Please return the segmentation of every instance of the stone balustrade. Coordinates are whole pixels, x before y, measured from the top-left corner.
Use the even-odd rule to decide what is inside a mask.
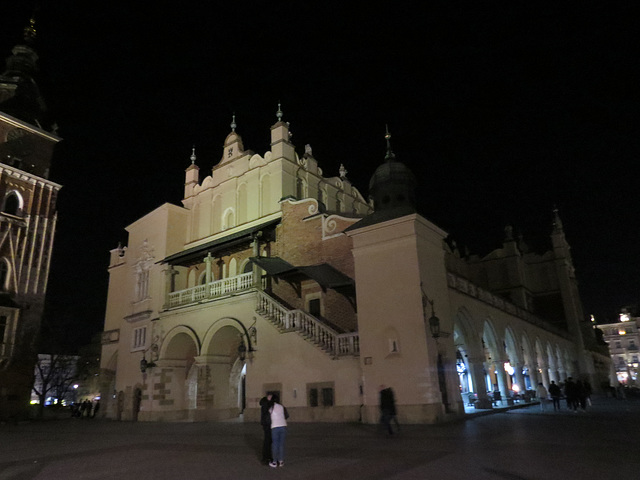
[[[495,307],[527,322],[545,329],[564,337],[568,334],[563,331],[531,313],[523,308],[519,307],[488,291],[477,286],[468,280],[449,272],[447,274],[448,286],[454,289]]]
[[[166,307],[170,308],[192,304],[210,300],[238,292],[253,288],[253,274],[251,272],[215,281],[209,283],[178,291],[169,293]]]
[[[335,357],[359,354],[359,336],[357,332],[339,334],[316,318],[299,309],[289,310],[267,294],[259,290],[256,311],[262,315],[268,318],[279,328],[286,331],[295,331],[330,354]]]

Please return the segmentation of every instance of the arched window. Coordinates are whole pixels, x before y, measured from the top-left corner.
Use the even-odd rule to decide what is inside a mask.
[[[304,198],[306,198],[306,185],[304,180],[300,178],[297,178],[296,187],[296,196],[298,200],[300,200]]]
[[[238,224],[242,224],[248,222],[248,205],[247,184],[244,183],[238,187],[237,198],[237,210]]]
[[[260,206],[261,210],[260,214],[263,215],[270,213],[273,207],[272,205],[271,192],[271,183],[269,175],[264,175],[261,180],[261,202]]]
[[[232,209],[229,209],[225,212],[223,224],[223,229],[227,229],[236,226],[234,213]]]
[[[22,215],[23,200],[19,193],[15,191],[10,191],[5,197],[3,203],[2,212],[6,213],[11,215],[18,216]]]
[[[323,206],[320,208],[326,208],[327,204],[326,200],[327,196],[327,195],[326,191],[322,188],[320,182],[318,185],[318,193],[317,198],[318,202]]]
[[[237,274],[237,262],[236,258],[232,258],[229,263],[229,271],[228,276],[231,277],[236,276]]]
[[[199,204],[195,204],[192,211],[192,237],[195,239],[199,238],[199,227],[201,222],[200,221],[200,206]]]
[[[217,233],[221,230],[222,218],[221,205],[222,201],[220,196],[216,196],[213,201],[212,211],[211,232],[213,234]]]

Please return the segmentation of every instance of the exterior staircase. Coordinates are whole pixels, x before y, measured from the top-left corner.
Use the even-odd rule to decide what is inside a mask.
[[[256,313],[267,319],[282,332],[294,331],[311,343],[319,347],[335,359],[346,356],[359,356],[359,336],[357,332],[340,334],[323,323],[318,319],[299,309],[289,310],[272,297],[260,289],[257,293],[257,300]]]

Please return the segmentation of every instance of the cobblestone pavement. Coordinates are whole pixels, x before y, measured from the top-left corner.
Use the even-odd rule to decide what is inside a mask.
[[[469,416],[466,420],[442,425],[406,425],[396,436],[382,436],[374,426],[354,424],[297,424],[293,415],[288,431],[285,467],[275,469],[259,463],[262,430],[259,425],[237,422],[213,423],[137,423],[76,419],[68,419],[0,426],[0,479],[53,479],[58,480],[93,479],[295,479],[455,479],[474,480],[495,479],[524,480],[640,478],[640,446],[637,440],[640,426],[640,401],[594,398],[593,405],[585,412],[541,410],[539,405],[502,411],[489,415]]]

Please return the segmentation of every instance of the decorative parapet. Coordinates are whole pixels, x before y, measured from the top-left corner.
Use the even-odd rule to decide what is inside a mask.
[[[567,333],[543,320],[524,309],[519,307],[488,291],[477,286],[468,280],[458,276],[448,271],[447,276],[448,286],[453,289],[477,299],[496,308],[536,326],[543,328],[564,337],[568,334]]]

